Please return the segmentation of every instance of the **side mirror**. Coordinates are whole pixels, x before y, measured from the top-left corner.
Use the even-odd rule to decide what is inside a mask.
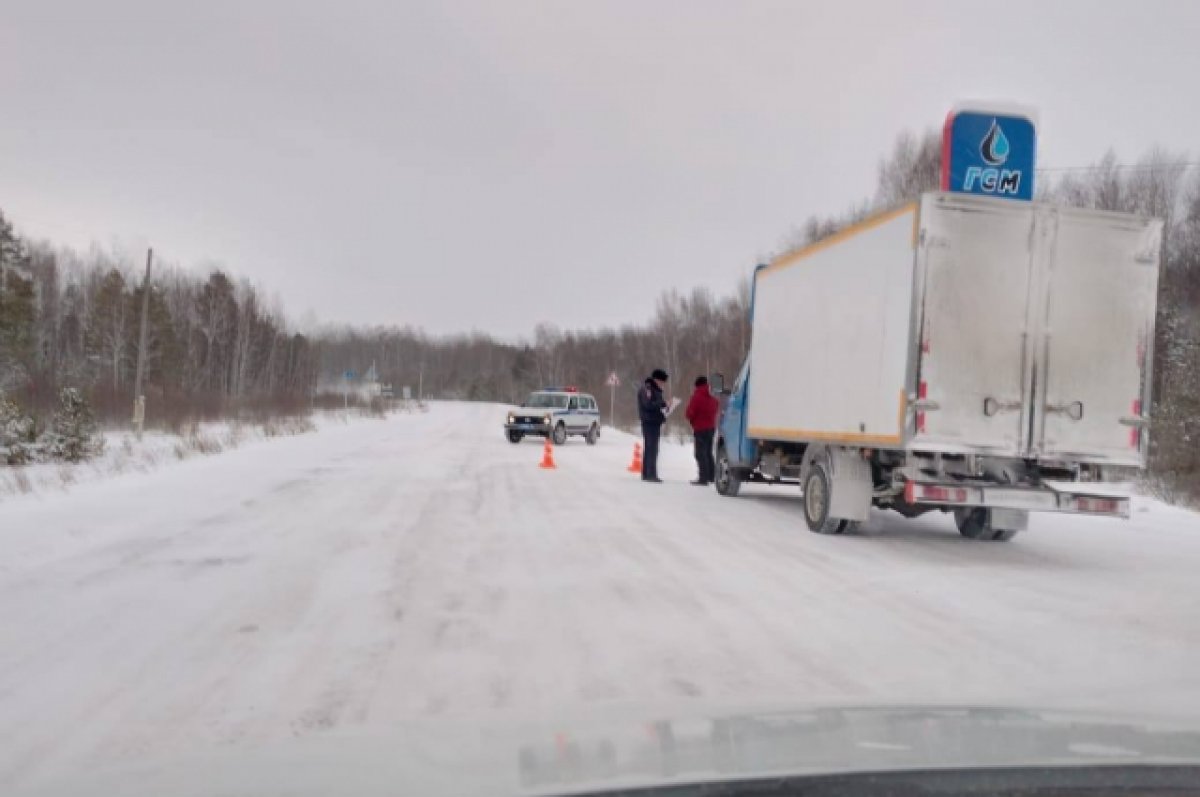
[[[724,374],[716,373],[709,378],[710,386],[713,392],[719,395],[725,394]]]

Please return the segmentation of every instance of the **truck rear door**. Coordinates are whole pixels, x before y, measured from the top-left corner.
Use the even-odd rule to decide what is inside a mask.
[[[1162,222],[1137,216],[949,194],[928,194],[922,198],[916,279],[917,289],[912,444],[917,449],[968,452],[1054,461],[1075,461],[1144,466],[1147,447],[1146,427]]]
[[[1043,208],[1038,212],[1055,218],[1050,256],[1043,259],[1047,266],[1045,314],[1041,327],[1031,446],[1031,454],[1040,458],[1091,461],[1144,467],[1147,447],[1143,416],[1147,415],[1162,222],[1130,215],[1071,209]]]
[[[1018,457],[1025,450],[1028,434],[1029,387],[1027,383],[1028,337],[1026,333],[1031,273],[1033,269],[1034,215],[1028,203],[988,200],[950,194],[928,194],[922,197],[917,259],[917,346],[913,425],[913,447],[927,450],[966,451]]]

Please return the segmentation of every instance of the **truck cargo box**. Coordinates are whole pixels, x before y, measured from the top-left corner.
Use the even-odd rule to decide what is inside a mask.
[[[914,203],[871,218],[821,242],[778,258],[755,274],[751,384],[747,398],[747,435],[762,440],[836,443],[863,447],[1141,466],[1145,465],[1154,322],[1162,222],[1137,216],[945,193],[930,193]]]

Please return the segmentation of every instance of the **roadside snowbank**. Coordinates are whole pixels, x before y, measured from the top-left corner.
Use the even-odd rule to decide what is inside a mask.
[[[211,455],[276,438],[308,433],[328,426],[380,419],[378,415],[352,410],[319,412],[309,416],[279,418],[260,423],[230,421],[195,423],[179,434],[158,430],[146,431],[140,442],[130,430],[107,430],[102,433],[105,442],[103,453],[94,459],[76,463],[57,461],[40,462],[24,466],[0,467],[0,502],[18,495],[66,490],[75,484],[92,482],[128,473],[147,472],[163,465],[181,461],[200,455]]]

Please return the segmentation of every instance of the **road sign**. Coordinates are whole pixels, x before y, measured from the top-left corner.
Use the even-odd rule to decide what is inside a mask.
[[[616,372],[612,372],[608,377],[605,384],[611,387],[615,387],[620,385],[620,381],[618,376]]]
[[[356,372],[352,370],[348,370],[344,372],[344,378],[347,380],[353,380],[356,376]]]
[[[404,400],[408,401],[412,399],[412,394],[411,387],[407,385],[402,387],[402,395]]]

